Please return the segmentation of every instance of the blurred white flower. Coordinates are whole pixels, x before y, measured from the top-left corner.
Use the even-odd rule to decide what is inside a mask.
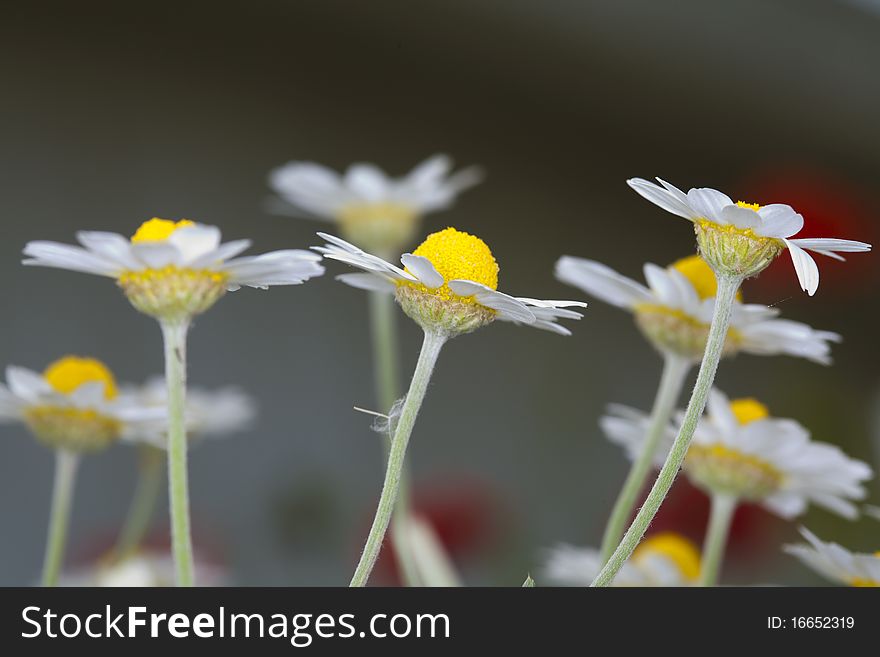
[[[522,297],[513,297],[497,291],[499,268],[488,246],[478,237],[450,228],[430,235],[414,252],[401,255],[402,269],[333,236],[319,233],[329,244],[314,249],[325,256],[361,269],[366,273],[344,274],[337,277],[340,281],[357,288],[393,293],[404,311],[421,326],[453,334],[469,332],[496,319],[532,326],[570,336],[570,331],[556,322],[560,319],[580,319],[583,315],[567,308],[587,306],[580,301],[548,301]]]
[[[110,560],[63,573],[59,581],[59,586],[72,587],[170,587],[175,585],[174,562],[170,554],[160,551],[144,549],[119,560]],[[212,587],[228,585],[228,576],[223,568],[196,558],[195,565],[195,582],[197,586]]]
[[[771,204],[763,206],[754,203],[734,202],[725,194],[710,188],[692,188],[686,193],[657,177],[660,185],[635,177],[627,183],[641,196],[671,213],[691,221],[694,225],[702,255],[718,270],[734,275],[751,276],[761,272],[783,249],[788,249],[802,289],[812,296],[817,291],[819,280],[818,267],[807,250],[841,260],[839,253],[870,251],[871,245],[863,242],[832,238],[790,239],[804,228],[803,217],[786,204]]]
[[[712,493],[719,493],[758,503],[781,517],[792,518],[803,514],[810,502],[849,519],[858,517],[858,510],[851,500],[862,500],[867,494],[861,483],[871,478],[872,470],[866,463],[849,457],[837,446],[811,440],[808,430],[794,420],[770,417],[766,407],[753,399],[730,400],[717,389],[710,393],[706,414],[698,425],[682,468],[692,482]],[[623,447],[631,458],[638,454],[648,427],[648,417],[637,410],[613,404],[599,423],[609,439]],[[669,425],[655,456],[655,464],[662,465],[676,435],[681,416],[676,425]]]
[[[42,374],[21,367],[9,366],[6,370],[6,385],[0,383],[0,421],[18,420],[23,422],[39,440],[53,447],[77,452],[101,449],[122,437],[135,438],[142,435],[164,417],[165,410],[144,404],[137,396],[119,391],[112,373],[102,362],[92,358],[67,356],[50,364]]]
[[[598,262],[565,255],[556,263],[556,277],[561,281],[574,286],[612,305],[632,312],[641,331],[658,350],[683,356],[698,361],[703,355],[714,309],[717,284],[714,272],[699,255],[682,258],[665,269],[650,263],[643,265],[647,286],[626,277]],[[842,340],[838,333],[816,330],[803,323],[778,318],[779,310],[758,304],[744,304],[739,300],[734,303],[724,354],[731,355],[740,352],[761,355],[788,355],[801,357],[823,364],[830,364],[830,343]]]
[[[401,179],[392,179],[372,164],[353,164],[343,176],[317,163],[294,161],[271,171],[270,185],[284,203],[273,208],[278,212],[328,220],[339,223],[343,235],[349,240],[370,251],[386,254],[398,252],[406,247],[416,234],[420,217],[427,213],[445,209],[452,205],[459,193],[481,181],[483,173],[474,166],[451,174],[452,162],[446,155],[436,155],[423,162]]]
[[[831,581],[857,587],[880,587],[880,552],[869,554],[852,552],[836,543],[822,541],[805,528],[801,528],[801,533],[810,545],[788,545],[783,549],[788,553],[795,556],[808,566]]]
[[[107,232],[79,231],[76,236],[82,247],[46,241],[33,241],[26,244],[24,264],[58,268],[115,278],[134,306],[140,311],[163,320],[185,319],[207,310],[228,290],[236,290],[243,286],[266,288],[270,286],[299,284],[324,272],[318,256],[306,250],[283,250],[250,257],[235,257],[252,245],[249,239],[222,243],[219,228],[183,220],[177,222],[154,218],[142,224],[130,240],[119,234]]]
[[[662,532],[649,537],[642,541],[631,557],[618,572],[613,585],[619,587],[667,587],[690,586],[696,583],[700,572],[700,553],[694,544],[682,536],[672,532]],[[544,577],[552,583],[570,586],[589,586],[604,565],[598,550],[590,548],[580,548],[568,545],[561,545],[550,550],[543,571]]]

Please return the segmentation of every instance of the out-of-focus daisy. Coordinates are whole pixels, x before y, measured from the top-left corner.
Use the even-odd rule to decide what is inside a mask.
[[[585,303],[573,301],[552,301],[510,296],[497,290],[499,267],[488,246],[479,238],[451,227],[429,236],[415,251],[401,255],[402,269],[331,235],[319,233],[329,243],[323,247],[315,247],[324,257],[340,261],[363,270],[365,273],[339,275],[337,279],[354,287],[393,293],[404,312],[427,331],[437,331],[448,337],[472,331],[497,319],[548,330],[564,335],[570,335],[570,331],[558,323],[558,319],[580,319],[582,315],[570,307],[586,307]]]
[[[870,554],[852,552],[836,543],[822,541],[806,528],[801,528],[801,533],[809,544],[789,545],[784,548],[787,553],[795,556],[808,566],[831,581],[855,587],[880,587],[880,551]]]
[[[871,245],[863,242],[832,238],[792,238],[802,230],[804,223],[803,217],[788,205],[778,203],[761,206],[755,203],[733,202],[726,194],[710,188],[692,188],[686,193],[657,177],[659,185],[635,177],[627,183],[643,197],[671,213],[691,221],[694,225],[701,253],[716,271],[744,278],[755,275],[762,270],[785,249],[788,249],[801,286],[810,296],[818,289],[819,273],[817,265],[808,251],[843,260],[839,253],[870,251]]]
[[[254,399],[238,387],[229,386],[213,390],[192,386],[187,391],[185,415],[186,431],[190,444],[203,438],[233,434],[248,428],[256,416],[256,409]],[[163,377],[152,377],[141,386],[131,388],[130,393],[138,398],[144,407],[167,408],[168,399],[166,382]],[[152,426],[153,432],[149,433],[141,432],[140,438],[164,450],[167,445],[167,423],[157,423]]]
[[[872,472],[868,464],[847,456],[838,446],[811,440],[809,431],[795,420],[771,417],[766,406],[751,398],[730,400],[716,388],[710,395],[707,411],[697,428],[683,467],[690,480],[710,493],[722,493],[758,503],[779,516],[789,519],[804,514],[810,502],[851,520],[859,515],[853,500],[863,499],[867,493],[861,483],[871,478]],[[610,440],[622,446],[630,456],[637,452],[644,437],[647,417],[639,411],[620,405],[613,405],[599,423]],[[656,452],[655,463],[662,465],[677,428],[669,424],[665,441]]]
[[[695,360],[702,358],[714,308],[717,284],[715,275],[707,263],[697,254],[679,260],[665,268],[649,263],[643,267],[647,286],[626,277],[598,262],[566,255],[557,262],[556,275],[559,280],[574,286],[610,304],[632,312],[641,331],[657,349],[664,353],[670,352]],[[803,323],[778,318],[779,310],[758,304],[744,304],[739,298],[734,304],[724,352],[726,356],[740,352],[761,355],[781,354],[802,357],[823,364],[830,364],[830,342],[839,342],[841,337],[835,332],[815,330]]]
[[[557,322],[561,319],[581,319],[581,314],[569,308],[584,307],[584,303],[572,301],[546,301],[522,297],[515,298],[497,291],[499,267],[489,247],[478,237],[450,228],[430,235],[414,252],[401,256],[402,269],[339,238],[319,233],[329,244],[315,248],[327,258],[337,260],[361,269],[362,273],[341,275],[338,279],[355,287],[392,294],[406,314],[420,325],[425,333],[422,348],[406,397],[392,412],[389,426],[393,431],[385,480],[376,515],[363,553],[352,580],[352,586],[364,586],[376,562],[396,500],[407,445],[433,370],[442,347],[452,337],[470,332],[497,319],[534,326],[568,336],[569,331]]]
[[[614,587],[673,587],[690,586],[696,583],[700,572],[700,555],[696,546],[686,538],[673,532],[662,532],[646,538],[637,548],[628,562],[623,565],[614,581]],[[543,569],[544,577],[551,583],[570,586],[589,586],[604,564],[600,551],[592,548],[580,548],[569,545],[561,545],[550,550]]]
[[[7,385],[0,384],[0,421],[22,421],[37,439],[55,450],[56,464],[49,528],[42,580],[45,586],[55,586],[63,559],[77,467],[81,454],[103,449],[124,436],[133,436],[159,419],[164,410],[144,407],[135,396],[120,394],[113,373],[101,362],[92,358],[67,356],[50,364],[42,374],[24,368],[11,366],[6,371]]]
[[[120,559],[103,560],[93,565],[72,570],[63,574],[59,581],[59,586],[70,587],[167,587],[174,586],[175,581],[174,560],[168,552],[144,549]],[[224,569],[212,563],[199,559],[195,559],[195,581],[198,586],[209,587],[223,586],[228,584],[228,575]]]
[[[479,168],[471,167],[452,173],[452,161],[446,155],[436,155],[421,163],[405,176],[398,179],[390,178],[373,164],[352,164],[343,176],[324,166],[311,162],[293,161],[272,171],[269,184],[284,203],[278,210],[336,222],[345,238],[369,251],[389,256],[406,248],[418,232],[419,220],[424,214],[445,209],[452,205],[460,192],[480,182],[483,176]]]
[[[76,236],[82,247],[46,241],[33,241],[26,244],[24,264],[51,267],[100,275],[115,279],[133,305],[139,310],[163,321],[185,321],[209,308],[227,291],[243,287],[266,288],[270,286],[299,284],[324,272],[317,256],[307,250],[280,250],[256,256],[236,257],[252,244],[246,239],[222,243],[219,228],[186,220],[176,221],[154,218],[141,225],[130,239],[112,232],[80,231]]]
[[[0,421],[22,421],[39,441],[55,449],[78,453],[100,450],[123,437],[136,439],[162,418],[164,410],[143,404],[138,396],[119,391],[114,376],[105,364],[95,359],[75,356],[66,356],[49,365],[42,374],[16,365],[6,368],[6,385],[0,383]]]
[[[77,237],[82,247],[42,241],[26,244],[24,264],[44,266],[96,274],[115,279],[135,308],[157,319],[162,329],[165,349],[165,368],[168,391],[168,461],[173,550],[178,566],[178,580],[181,585],[191,585],[193,580],[189,515],[186,431],[185,421],[187,332],[193,317],[206,311],[227,291],[245,286],[261,288],[277,285],[299,284],[324,272],[317,256],[306,250],[283,250],[250,257],[236,257],[251,245],[249,239],[222,243],[219,228],[186,220],[176,221],[155,218],[143,223],[130,239],[109,232],[78,232]]]

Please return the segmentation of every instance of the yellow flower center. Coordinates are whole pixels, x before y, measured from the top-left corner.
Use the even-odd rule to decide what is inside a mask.
[[[99,382],[103,384],[105,399],[110,400],[116,397],[118,393],[114,377],[108,368],[101,362],[92,358],[84,358],[73,356],[67,356],[50,364],[44,372],[44,377],[54,390],[64,395],[69,395],[85,383]]]
[[[752,203],[741,201],[736,201],[736,205],[742,208],[750,209],[756,212],[761,208],[760,204],[756,203]]]
[[[717,282],[715,274],[703,258],[698,255],[693,255],[677,260],[669,266],[677,271],[687,278],[694,288],[700,300],[717,297]],[[742,297],[741,292],[737,292],[737,300],[742,302]]]
[[[494,290],[497,289],[499,267],[489,247],[479,238],[451,227],[430,235],[412,254],[427,258],[444,278],[444,284],[440,287],[432,290],[418,284],[405,283],[426,292],[447,300],[454,298],[464,301],[449,289],[447,282],[451,280],[462,279],[480,283]]]
[[[141,224],[131,239],[131,243],[144,242],[154,242],[167,240],[173,233],[181,228],[195,225],[193,221],[184,219],[179,221],[168,220],[159,218],[153,218]]]
[[[730,401],[731,410],[737,420],[742,426],[758,420],[767,418],[770,414],[767,406],[753,398],[741,398]]]
[[[397,203],[381,202],[379,203],[352,203],[341,208],[338,213],[338,218],[344,237],[360,247],[383,257],[388,257],[407,248],[412,241],[418,224],[418,214],[413,208]]]
[[[724,491],[749,500],[759,500],[779,489],[784,479],[784,474],[773,465],[754,455],[746,454],[722,444],[702,445],[692,444],[688,451],[685,466],[691,479],[714,492]]]
[[[680,535],[673,532],[662,532],[643,540],[634,553],[633,559],[637,561],[649,556],[658,555],[665,557],[674,564],[685,579],[693,581],[699,577],[700,569],[700,553],[692,542]]]

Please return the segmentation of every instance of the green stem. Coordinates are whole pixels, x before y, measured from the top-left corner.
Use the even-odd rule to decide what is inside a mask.
[[[140,448],[138,471],[138,479],[135,490],[124,525],[119,537],[115,551],[116,559],[122,559],[130,555],[137,550],[148,530],[159,497],[164,470],[163,463],[165,456],[162,450],[151,445],[145,445]]]
[[[606,563],[623,535],[637,501],[638,496],[645,484],[652,467],[658,445],[668,424],[681,393],[687,374],[690,369],[690,361],[685,357],[670,353],[664,356],[664,364],[660,382],[651,413],[650,422],[645,441],[638,456],[633,462],[623,486],[617,498],[604,533],[601,549],[602,562]]]
[[[407,395],[401,411],[391,443],[384,483],[377,509],[363,552],[350,584],[353,588],[365,586],[377,559],[392,515],[403,471],[406,449],[434,367],[447,336],[440,333],[426,330],[423,344]]]
[[[718,285],[713,316],[705,350],[696,381],[681,428],[645,502],[614,552],[590,586],[609,586],[620,569],[629,558],[640,541],[671,487],[683,462],[698,422],[704,410],[726,342],[733,302],[738,288],[742,281],[741,277],[715,273]]]
[[[738,501],[736,497],[724,494],[713,494],[711,498],[711,512],[701,560],[700,585],[706,587],[714,586],[717,582],[731,524]]]
[[[176,322],[162,322],[162,328],[165,346],[165,361],[168,396],[168,444],[167,448],[170,514],[171,520],[172,549],[175,565],[177,586],[189,587],[194,585],[193,555],[190,526],[187,463],[187,439],[185,421],[186,383],[186,341],[188,321]]]
[[[60,574],[69,523],[70,511],[76,474],[79,458],[77,454],[59,448],[56,452],[56,463],[48,533],[42,577],[42,584],[46,587],[55,587]]]

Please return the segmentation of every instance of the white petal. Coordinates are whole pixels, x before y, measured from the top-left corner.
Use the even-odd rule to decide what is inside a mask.
[[[724,206],[720,211],[720,215],[725,223],[744,229],[757,229],[761,223],[761,218],[755,210],[735,205]]]
[[[181,264],[188,265],[199,258],[215,251],[220,244],[221,234],[218,227],[201,224],[185,226],[176,230],[168,237],[167,241],[178,249],[181,256]]]
[[[819,281],[819,273],[817,265],[810,255],[791,240],[783,239],[788,249],[802,289],[807,292],[810,296],[814,295],[818,287]]]
[[[441,287],[444,282],[444,278],[436,269],[429,259],[411,254],[405,254],[401,256],[401,261],[409,271],[413,273],[420,282],[430,289],[435,289]]]
[[[131,253],[131,244],[130,240],[116,233],[99,231],[79,231],[76,235],[78,241],[89,250],[107,259],[116,262],[124,269],[136,269],[139,265]]]
[[[115,277],[123,270],[117,263],[80,247],[47,241],[33,241],[26,244],[23,253],[30,258],[23,260],[22,265],[42,266],[113,277]]]
[[[132,244],[131,249],[134,256],[144,267],[152,269],[161,269],[167,266],[172,265],[179,266],[182,262],[182,257],[180,252],[173,244],[168,241],[145,241]]]
[[[319,264],[320,256],[306,250],[282,250],[251,257],[247,257],[228,261],[223,268],[229,275],[229,282],[232,287],[245,286],[263,288],[275,285],[289,285],[298,284],[324,273],[324,268]]]
[[[340,208],[356,199],[354,195],[343,186],[341,178],[337,173],[324,166],[308,162],[291,162],[274,170],[270,175],[270,185],[279,195],[296,208],[301,208],[311,214],[326,218],[334,218]]]
[[[683,202],[679,196],[672,192],[649,181],[639,178],[634,178],[627,181],[628,185],[641,196],[646,199],[671,213],[692,221],[699,216],[688,203]]]
[[[355,164],[350,166],[345,175],[344,182],[348,189],[360,199],[366,202],[379,202],[386,198],[388,191],[389,181],[383,172],[372,164]]]
[[[834,238],[810,238],[806,239],[794,239],[788,241],[804,249],[810,250],[841,261],[845,260],[842,256],[838,256],[836,252],[868,252],[872,248],[870,244],[858,241],[838,239]]]
[[[53,392],[51,386],[42,375],[29,369],[17,366],[8,366],[6,369],[6,377],[7,383],[12,394],[23,399],[30,401],[36,401],[41,396]]]
[[[631,308],[640,303],[647,303],[652,301],[652,295],[643,285],[616,272],[607,266],[595,261],[569,256],[563,256],[556,262],[555,273],[558,280],[579,288],[588,294],[617,307],[626,308]]]
[[[202,268],[220,264],[231,258],[235,257],[250,247],[252,244],[251,240],[245,239],[240,240],[235,240],[221,245],[216,249],[201,256],[188,265],[193,268]]]
[[[479,304],[498,311],[500,319],[528,323],[535,322],[535,316],[524,304],[513,297],[497,291],[477,282],[459,279],[447,282],[449,287],[455,294],[464,297],[473,297]]]
[[[760,208],[758,212],[761,218],[761,224],[756,232],[763,236],[777,238],[785,238],[798,233],[803,228],[804,218],[789,206],[784,204],[769,204]]]
[[[370,291],[385,292],[393,293],[397,286],[386,277],[382,275],[370,273],[350,273],[336,276],[336,280],[356,288]]]
[[[663,304],[676,308],[683,308],[685,300],[679,292],[679,286],[675,283],[666,269],[651,263],[646,263],[643,267],[645,278],[654,294],[655,299]]]
[[[700,217],[722,225],[726,223],[722,213],[722,209],[728,206],[734,205],[731,199],[721,192],[710,188],[696,188],[689,190],[687,195],[689,203],[694,212]]]

